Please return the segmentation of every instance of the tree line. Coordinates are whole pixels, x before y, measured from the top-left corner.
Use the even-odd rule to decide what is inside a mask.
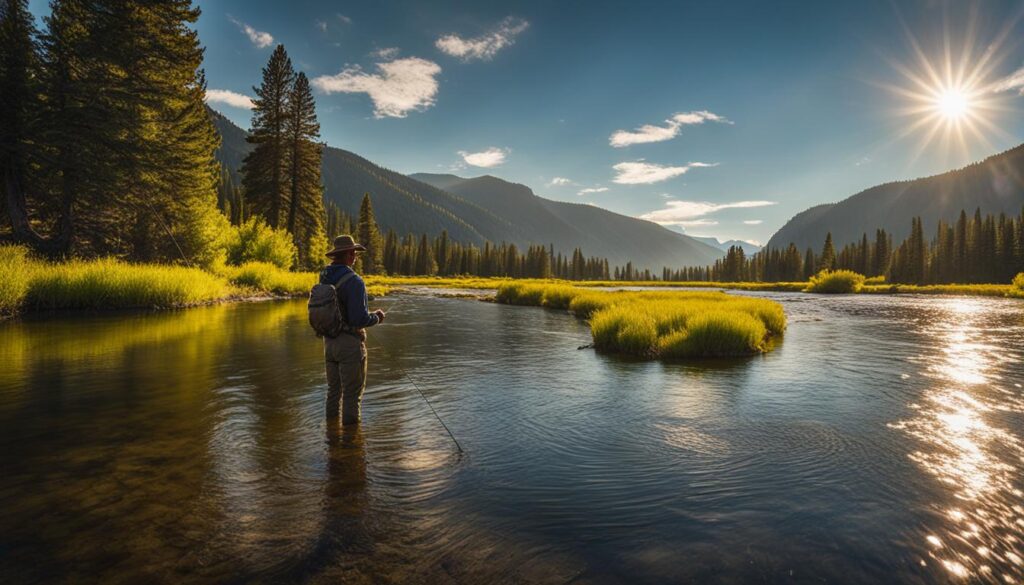
[[[392,229],[382,233],[375,219],[371,197],[367,192],[362,199],[358,215],[355,220],[334,206],[328,214],[328,224],[336,227],[332,233],[352,233],[356,240],[367,247],[367,251],[358,256],[356,269],[364,274],[377,274],[423,276],[465,276],[529,278],[560,278],[570,280],[608,280],[610,276],[608,260],[604,258],[585,256],[581,249],[577,247],[569,257],[553,250],[553,245],[529,245],[523,250],[513,243],[485,241],[482,247],[452,240],[446,230],[434,237],[423,234],[407,234],[401,237]]]
[[[912,284],[987,283],[1005,283],[1024,270],[1024,211],[1017,217],[988,214],[983,216],[979,207],[971,217],[963,209],[954,223],[939,220],[933,239],[926,239],[921,218],[912,218],[911,234],[895,247],[891,236],[883,229],[876,230],[873,239],[866,232],[859,241],[845,245],[837,252],[829,231],[819,254],[809,247],[802,254],[793,243],[784,249],[766,248],[748,257],[739,246],[732,246],[724,257],[711,266],[663,270],[662,279],[671,281],[766,282],[804,281],[821,270],[848,269],[869,276],[883,276],[890,282]]]

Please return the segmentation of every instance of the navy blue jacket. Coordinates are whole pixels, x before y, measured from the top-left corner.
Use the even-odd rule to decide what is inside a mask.
[[[368,302],[365,284],[360,276],[356,275],[343,283],[338,291],[339,300],[343,305],[345,313],[345,323],[354,328],[361,328],[370,327],[378,323],[378,316],[368,312]],[[341,264],[332,264],[325,267],[320,274],[320,283],[335,285],[344,276],[353,271],[351,267]]]

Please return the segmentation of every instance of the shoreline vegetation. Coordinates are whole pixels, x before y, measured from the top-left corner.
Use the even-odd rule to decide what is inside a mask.
[[[774,339],[786,329],[786,318],[781,304],[771,300],[730,295],[723,292],[657,291],[602,291],[564,284],[504,283],[497,289],[496,301],[503,304],[535,306],[568,311],[589,322],[594,346],[599,350],[651,359],[670,360],[701,357],[733,357],[754,355],[770,351]]]
[[[53,262],[37,259],[23,246],[0,245],[0,316],[56,310],[88,310],[150,308],[177,308],[266,297],[291,297],[305,295],[316,280],[317,272],[294,272],[268,262],[250,261],[235,265],[220,263],[206,269],[163,264],[136,264],[110,258]],[[586,280],[570,281],[551,279],[518,279],[503,277],[416,277],[370,275],[365,277],[370,296],[385,296],[392,288],[418,286],[436,288],[499,290],[510,284],[556,286],[580,289],[645,287],[700,288],[751,291],[880,294],[929,294],[1024,298],[1024,273],[1017,275],[1012,284],[964,284],[922,285],[890,284],[878,277],[868,279],[849,271],[822,272],[809,282],[703,282]]]

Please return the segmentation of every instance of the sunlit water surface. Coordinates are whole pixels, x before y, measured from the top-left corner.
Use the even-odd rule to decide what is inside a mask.
[[[372,331],[370,373],[361,428],[332,433],[323,420],[324,379],[320,343],[305,324],[303,301],[218,306],[178,312],[37,318],[0,324],[0,582],[516,582],[932,582],[1024,580],[1024,354],[1024,303],[997,299],[767,295],[784,303],[791,324],[781,345],[764,357],[672,365],[631,361],[576,348],[590,341],[587,326],[566,313],[465,300],[404,296],[379,302],[393,308],[388,324]],[[466,450],[461,457],[408,378],[417,381]]]

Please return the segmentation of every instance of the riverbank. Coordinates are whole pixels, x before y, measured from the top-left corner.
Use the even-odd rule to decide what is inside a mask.
[[[564,285],[582,287],[603,288],[622,287],[719,289],[759,292],[808,292],[812,282],[718,282],[692,281],[570,281],[554,279],[517,279],[505,277],[417,277],[395,276],[367,276],[366,283],[393,287],[412,286],[479,290],[496,289],[507,283],[546,285]],[[1024,279],[1019,275],[1014,284],[947,284],[923,285],[878,283],[876,279],[869,279],[853,294],[916,294],[1024,298]]]
[[[0,273],[5,277],[0,282],[0,316],[10,316],[22,313],[67,310],[162,309],[191,307],[219,303],[305,296],[319,277],[316,272],[290,272],[269,263],[251,262],[239,266],[221,265],[207,269],[179,266],[129,263],[114,259],[78,260],[56,263],[35,259],[21,246],[0,246]],[[390,287],[379,283],[368,286],[369,295],[378,296],[386,295]]]

